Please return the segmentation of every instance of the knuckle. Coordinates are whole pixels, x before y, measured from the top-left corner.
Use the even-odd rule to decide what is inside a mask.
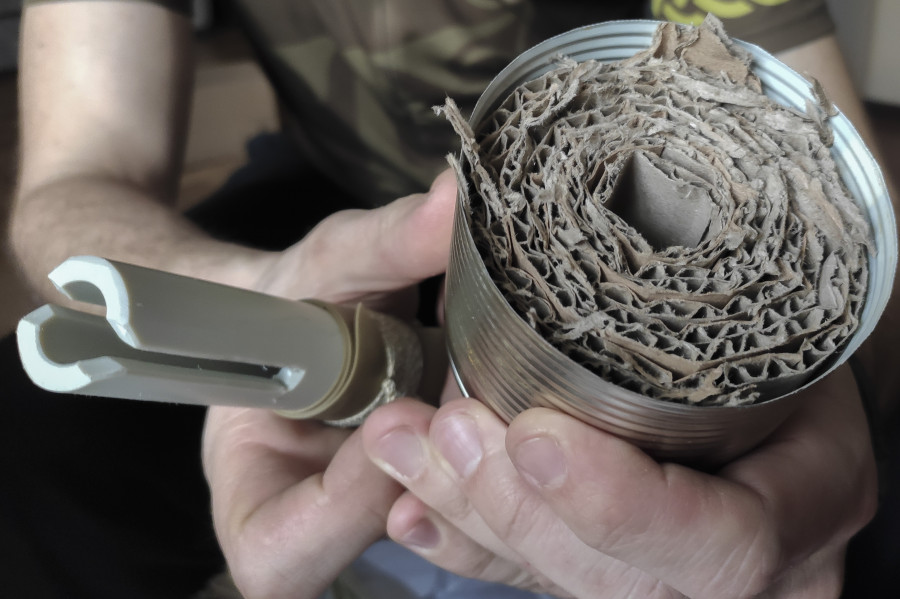
[[[719,581],[727,592],[723,595],[718,589],[712,589],[711,597],[731,596],[736,597],[757,597],[773,586],[778,579],[785,566],[778,543],[770,535],[764,532],[757,535],[755,539],[736,558],[734,566],[723,568]]]
[[[602,500],[598,500],[596,516],[592,523],[591,535],[596,544],[608,548],[615,548],[633,543],[635,539],[640,539],[647,535],[649,524],[645,522],[640,522],[638,517],[630,506],[620,501],[612,500],[605,496]]]
[[[299,599],[315,597],[327,587],[331,580],[325,578],[325,573],[304,565],[315,562],[310,554],[300,559],[284,560],[274,559],[264,560],[255,556],[245,554],[227,560],[231,576],[235,586],[240,591],[242,599],[279,599],[290,597]]]
[[[698,552],[703,556],[697,570],[712,573],[705,583],[701,583],[697,598],[720,599],[724,597],[743,598],[757,597],[773,586],[789,564],[786,559],[780,535],[770,526],[754,526],[749,520],[735,522],[727,537],[737,541],[726,551],[719,542],[711,541],[706,551]]]
[[[471,578],[494,581],[499,579],[498,573],[502,571],[502,564],[496,555],[486,550],[468,551],[461,555],[462,559],[456,564],[455,572],[460,575]],[[498,580],[501,582],[510,582],[508,581]]]
[[[264,576],[265,568],[248,567],[246,560],[238,560],[230,563],[231,575],[235,585],[245,599],[271,599],[277,597],[277,588],[271,577]]]
[[[526,543],[535,535],[539,534],[543,528],[539,519],[536,519],[541,512],[532,501],[517,494],[512,489],[497,495],[500,502],[497,508],[491,511],[497,516],[489,523],[495,534],[508,545],[513,548],[520,547]]]
[[[582,505],[589,505],[589,513],[579,518],[583,526],[578,526],[573,530],[580,539],[588,545],[600,551],[615,553],[619,550],[626,549],[635,543],[635,541],[646,537],[651,531],[652,519],[645,518],[642,512],[635,512],[632,506],[613,495],[598,493],[581,500]]]
[[[474,509],[468,497],[458,490],[445,489],[444,492],[436,494],[431,503],[432,508],[439,512],[448,520],[454,523],[462,523],[470,519],[473,515]]]

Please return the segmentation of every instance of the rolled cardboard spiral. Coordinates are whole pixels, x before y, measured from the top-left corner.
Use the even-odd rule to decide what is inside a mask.
[[[872,329],[887,300],[896,263],[893,215],[878,167],[845,117],[823,100],[810,83],[758,48],[729,40],[714,22],[696,30],[645,22],[618,22],[583,28],[544,42],[512,63],[489,87],[467,124],[449,102],[444,110],[464,141],[458,168],[461,190],[448,278],[447,321],[451,359],[462,387],[509,419],[526,407],[541,405],[560,409],[632,441],[663,459],[720,462],[743,452],[772,430],[792,408],[791,394],[842,363]]]

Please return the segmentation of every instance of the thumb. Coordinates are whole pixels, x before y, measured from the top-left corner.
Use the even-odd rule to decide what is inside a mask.
[[[448,169],[438,176],[427,193],[410,195],[377,209],[345,211],[331,216],[314,229],[298,246],[304,253],[304,263],[315,269],[319,286],[316,297],[340,302],[371,294],[392,291],[413,285],[424,279],[444,272],[448,260],[456,193],[456,179]]]

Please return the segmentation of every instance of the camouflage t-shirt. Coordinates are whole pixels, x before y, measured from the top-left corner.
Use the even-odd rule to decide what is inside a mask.
[[[444,156],[458,144],[450,127],[431,110],[449,96],[467,113],[493,77],[516,56],[544,38],[584,25],[614,19],[650,17],[697,24],[708,11],[722,19],[730,35],[777,51],[828,34],[832,26],[823,0],[648,0],[621,1],[585,0],[234,0],[234,5],[284,106],[286,126],[319,167],[366,204],[377,205],[426,188],[437,172],[446,167]],[[177,10],[188,10],[186,0],[149,0]],[[49,0],[25,0],[33,4]]]
[[[819,37],[830,30],[831,24],[822,0],[666,0],[619,2],[596,0],[312,0],[297,2],[254,0],[238,4],[289,114],[288,126],[322,168],[361,199],[375,205],[426,188],[437,172],[446,167],[445,155],[457,145],[445,121],[431,110],[450,95],[467,115],[492,78],[517,55],[545,38],[580,26],[612,19],[653,17],[692,23],[700,21],[709,9],[723,19],[731,36],[765,44],[773,51]]]

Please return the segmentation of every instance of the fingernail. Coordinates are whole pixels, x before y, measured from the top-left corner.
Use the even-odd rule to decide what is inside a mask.
[[[476,423],[471,417],[461,414],[456,414],[442,421],[435,435],[435,444],[445,459],[457,473],[461,477],[465,479],[472,474],[481,460],[483,453],[480,437]]]
[[[404,535],[399,541],[404,545],[422,549],[431,549],[437,546],[440,540],[440,533],[434,523],[427,518],[423,518],[416,523],[413,528]]]
[[[527,440],[518,445],[511,456],[515,465],[522,475],[533,484],[540,487],[551,489],[561,486],[565,481],[567,474],[567,464],[561,449],[556,440],[551,437],[539,436]]]
[[[399,478],[412,479],[418,477],[425,469],[425,455],[422,442],[418,435],[411,428],[402,427],[393,430],[377,440],[373,448],[373,456],[377,462],[381,462],[382,468],[390,471]]]

